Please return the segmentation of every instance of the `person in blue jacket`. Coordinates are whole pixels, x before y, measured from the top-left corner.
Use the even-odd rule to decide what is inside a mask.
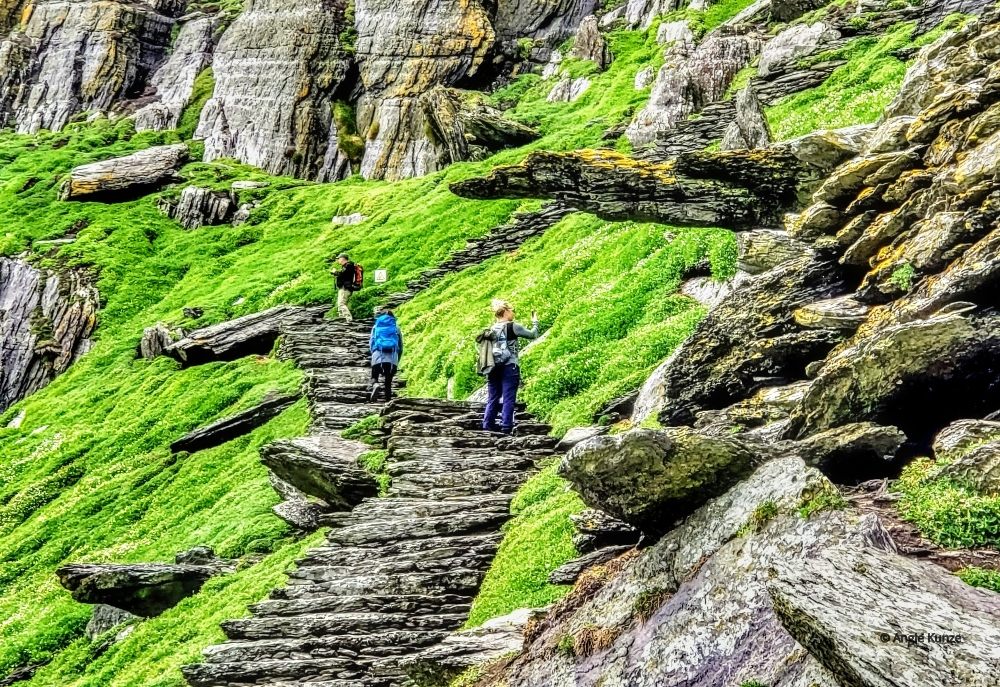
[[[384,399],[387,403],[392,397],[392,382],[403,354],[403,341],[401,331],[391,310],[383,310],[376,318],[370,337],[371,365],[372,384],[369,399],[372,403],[377,399],[380,389],[384,388]],[[383,383],[380,387],[380,377]]]

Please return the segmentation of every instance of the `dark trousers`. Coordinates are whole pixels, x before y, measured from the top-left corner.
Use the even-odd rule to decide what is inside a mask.
[[[389,401],[392,397],[392,383],[397,367],[391,363],[383,362],[372,366],[372,376],[373,388],[377,388],[381,376],[383,378],[384,390],[384,395],[385,401]]]
[[[514,424],[514,415],[518,388],[520,381],[520,371],[518,365],[507,364],[495,366],[488,376],[488,395],[483,422],[483,429],[489,431],[497,431],[496,418],[499,410],[501,415],[500,431],[510,432]],[[500,411],[500,403],[502,397],[502,411]]]

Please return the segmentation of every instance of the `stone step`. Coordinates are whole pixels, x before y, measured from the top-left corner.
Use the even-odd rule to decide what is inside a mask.
[[[229,639],[240,640],[295,638],[350,634],[361,634],[389,630],[427,631],[448,630],[461,626],[465,620],[464,614],[451,615],[431,614],[417,615],[381,613],[317,613],[308,615],[240,619],[223,622],[222,629]]]
[[[317,370],[327,368],[359,367],[367,370],[371,368],[369,356],[358,353],[344,352],[335,354],[321,353],[313,353],[291,356],[282,355],[281,358],[294,360],[299,367],[308,370]]]
[[[359,420],[379,413],[382,406],[378,404],[366,403],[346,403],[318,402],[310,405],[310,409],[314,417],[313,424],[318,431],[340,430],[350,426]]]
[[[341,527],[330,532],[328,538],[329,542],[344,545],[361,545],[412,539],[426,538],[493,531],[499,529],[510,517],[507,509],[470,511],[459,517],[449,515],[387,521],[377,520],[365,520]]]
[[[406,497],[425,496],[431,498],[444,498],[465,497],[483,493],[482,485],[468,484],[450,487],[429,487],[425,485],[415,484],[407,482],[404,476],[395,480],[390,487],[388,493],[388,497]],[[521,484],[512,483],[505,486],[501,485],[492,489],[491,494],[513,496]]]
[[[408,473],[400,476],[394,480],[390,492],[394,488],[401,488],[404,483],[409,491],[415,488],[432,489],[444,489],[458,487],[464,487],[475,488],[471,493],[508,493],[511,488],[515,489],[525,482],[529,475],[523,471],[495,471],[479,469],[470,469],[430,475],[414,473]],[[408,493],[422,493],[418,492],[408,491]]]
[[[460,554],[450,558],[429,560],[374,561],[349,565],[313,565],[301,567],[289,575],[292,580],[333,581],[340,579],[348,579],[358,574],[369,575],[416,573],[443,573],[458,567],[487,570],[495,552],[483,554]]]
[[[482,431],[468,431],[450,427],[437,425],[421,426],[418,432],[408,432],[409,427],[397,422],[393,427],[393,433],[387,443],[388,449],[405,448],[436,449],[440,450],[457,449],[477,449],[482,452],[518,452],[524,450],[553,450],[558,443],[559,438],[541,435],[510,437]]]
[[[470,536],[461,536],[408,540],[366,547],[333,545],[311,549],[304,558],[297,562],[298,566],[314,565],[343,565],[375,559],[387,561],[409,561],[432,560],[452,557],[459,554],[471,554],[476,555],[496,550],[502,538],[501,532],[491,532],[485,534]]]
[[[256,617],[285,616],[295,616],[316,613],[403,613],[414,615],[467,613],[471,605],[471,600],[468,596],[446,594],[437,596],[425,595],[375,595],[319,597],[307,600],[291,600],[269,599],[250,606],[250,611]]]
[[[508,510],[510,499],[504,496],[485,495],[481,498],[464,498],[441,500],[418,498],[398,498],[394,499],[376,498],[369,498],[360,503],[351,514],[359,519],[402,519],[411,520],[416,518],[452,515],[475,511],[483,511]]]
[[[447,635],[447,631],[406,631],[390,630],[377,633],[357,635],[348,634],[331,637],[313,637],[244,641],[230,641],[210,647],[203,652],[208,662],[215,663],[233,663],[266,660],[294,660],[310,658],[346,658],[359,662],[404,655],[418,648],[435,644]]]
[[[289,580],[289,586],[274,591],[274,598],[292,600],[341,595],[350,596],[369,594],[431,595],[450,594],[471,595],[476,592],[485,571],[456,568],[446,573],[410,573],[357,576],[348,580],[340,580],[333,582],[302,583],[301,581]]]
[[[405,451],[399,450],[391,454],[387,463],[387,472],[391,475],[396,475],[418,473],[434,475],[439,473],[460,471],[472,468],[513,472],[529,469],[553,455],[551,451],[533,455],[529,453],[525,455],[493,453],[495,454],[470,453],[466,450],[444,454],[433,450],[425,452],[419,449]]]
[[[230,687],[235,684],[247,684],[251,685],[272,684],[280,680],[292,685],[301,685],[307,681],[326,680],[356,681],[366,676],[366,671],[360,669],[357,663],[349,659],[339,658],[307,658],[303,659],[264,659],[253,661],[222,663],[215,662],[198,664],[184,667],[185,676],[192,687],[214,687],[219,686]],[[356,685],[365,683],[351,682]]]

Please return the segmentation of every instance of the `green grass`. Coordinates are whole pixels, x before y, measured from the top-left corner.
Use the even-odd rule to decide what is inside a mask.
[[[957,574],[963,581],[972,586],[991,590],[1000,594],[1000,571],[986,569],[975,567],[961,569]]]
[[[517,493],[511,508],[514,518],[504,527],[505,535],[493,564],[484,581],[471,611],[467,626],[473,628],[491,618],[505,615],[519,608],[542,607],[561,598],[570,588],[548,584],[547,577],[553,570],[577,555],[571,540],[573,528],[568,516],[582,510],[584,505],[576,494],[568,489],[568,483],[557,475],[555,463],[530,479]]]
[[[914,38],[915,25],[911,23],[900,24],[881,36],[867,36],[856,38],[841,49],[816,56],[810,60],[814,62],[833,59],[847,60],[846,64],[836,69],[824,83],[814,88],[784,98],[765,111],[775,140],[785,140],[797,137],[818,129],[835,128],[876,122],[898,92],[908,65],[891,53],[902,48],[926,45],[935,40],[946,31],[958,27],[969,18],[962,15],[952,15],[927,34]]]
[[[406,367],[408,394],[444,396],[449,378],[455,378],[455,393],[463,397],[483,383],[474,370],[474,334],[490,321],[489,303],[493,296],[513,300],[522,318],[532,309],[538,310],[547,337],[523,356],[524,399],[532,410],[554,424],[556,432],[588,422],[604,402],[639,387],[646,377],[690,332],[705,313],[701,306],[676,292],[684,269],[709,256],[719,276],[728,276],[734,269],[733,235],[721,230],[668,230],[661,225],[605,222],[583,214],[569,217],[513,254],[502,256],[448,278],[399,309],[400,323],[409,336]]]
[[[952,480],[933,477],[934,461],[923,459],[912,463],[905,468],[895,487],[903,495],[898,503],[899,515],[917,526],[923,536],[942,546],[952,548],[977,547],[995,547],[1000,545],[1000,497],[980,494],[967,485]]]

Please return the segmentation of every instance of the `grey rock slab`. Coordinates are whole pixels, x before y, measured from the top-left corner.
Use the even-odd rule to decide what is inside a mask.
[[[936,459],[942,462],[950,462],[958,459],[979,446],[992,443],[1000,438],[1000,422],[995,421],[967,419],[954,422],[943,429],[935,436],[932,448]]]
[[[378,486],[375,480],[359,463],[359,457],[371,449],[367,444],[343,439],[335,435],[320,435],[296,439],[278,441],[267,445],[261,449],[261,462],[281,479],[293,485],[303,493],[319,498],[335,510],[349,510],[366,498],[376,496],[378,492]]]
[[[247,434],[277,416],[296,402],[299,397],[296,393],[291,395],[275,395],[248,409],[214,422],[204,427],[199,428],[172,442],[170,446],[171,451],[175,453],[183,451],[193,452],[217,446],[236,438]]]
[[[100,604],[94,606],[93,614],[85,629],[85,635],[92,641],[109,631],[115,628],[138,618],[138,616],[110,605]]]
[[[555,450],[561,452],[567,451],[574,446],[586,440],[596,436],[602,435],[607,433],[609,428],[600,426],[573,427],[566,432],[555,447]]]
[[[633,549],[631,546],[611,546],[597,549],[574,559],[556,568],[548,577],[548,583],[558,585],[567,585],[574,584],[585,571],[592,567],[603,564]]]
[[[148,148],[126,156],[87,164],[74,168],[62,186],[60,196],[64,200],[96,200],[100,199],[113,200],[129,199],[138,193],[144,193],[176,178],[177,170],[188,160],[189,150],[186,144],[175,144]]]
[[[841,547],[811,557],[774,562],[778,575],[767,585],[777,614],[786,630],[838,679],[838,683],[870,687],[986,687],[995,683],[1000,667],[1000,596],[992,592],[972,588],[939,566],[878,550]]]
[[[796,60],[815,52],[820,45],[840,37],[838,32],[822,22],[811,24],[796,24],[781,32],[767,43],[761,52],[758,67],[759,76],[766,77],[779,73],[793,66]]]
[[[150,617],[158,615],[187,597],[197,592],[208,579],[219,572],[215,567],[203,566],[160,564],[72,564],[60,567],[56,572],[62,586],[72,592],[74,599],[82,603],[111,605],[139,616]]]

